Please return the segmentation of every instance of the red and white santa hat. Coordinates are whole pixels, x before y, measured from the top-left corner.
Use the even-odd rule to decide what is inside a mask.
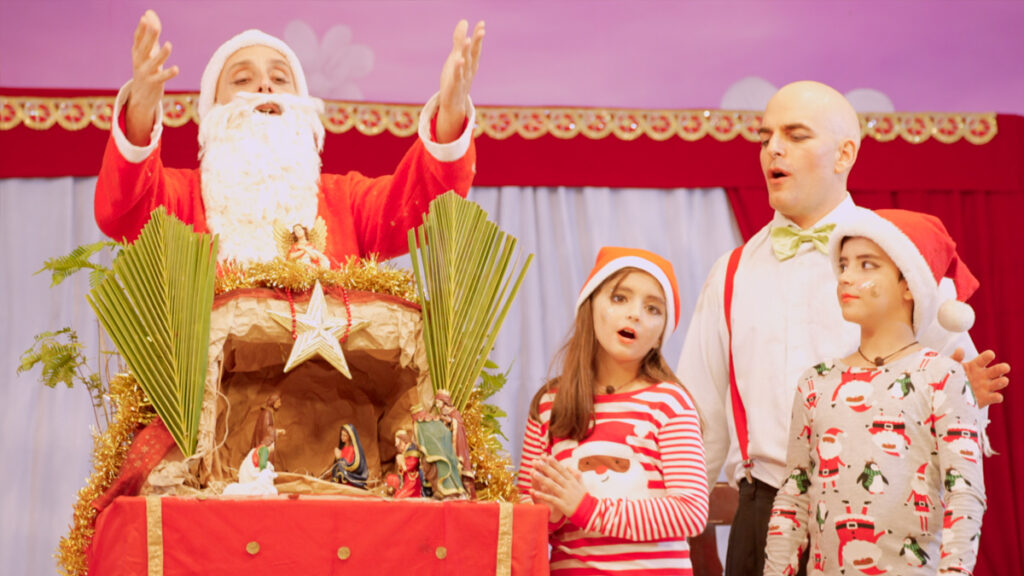
[[[837,227],[830,239],[830,255],[836,275],[839,276],[839,255],[843,238],[864,236],[879,245],[893,261],[906,279],[914,300],[913,328],[916,334],[928,326],[937,316],[942,327],[951,332],[966,332],[973,324],[976,315],[966,301],[979,287],[978,281],[958,256],[955,243],[940,220],[932,215],[900,209],[886,209],[874,211],[864,210],[857,219]],[[939,284],[943,278],[949,278],[956,288],[956,299],[940,302]]]
[[[678,326],[680,313],[680,302],[676,279],[672,265],[669,261],[654,253],[643,249],[620,247],[602,247],[598,254],[595,265],[581,291],[576,306],[576,311],[602,283],[616,272],[625,268],[635,268],[648,273],[658,281],[665,293],[667,310],[664,338],[670,336]]]
[[[256,29],[249,29],[235,36],[224,43],[214,52],[203,73],[201,80],[200,93],[197,108],[197,112],[200,122],[206,113],[214,105],[219,77],[226,61],[233,54],[239,50],[251,46],[265,46],[278,51],[285,57],[292,71],[296,94],[303,97],[308,96],[308,89],[306,79],[300,61],[292,49],[282,40]]]

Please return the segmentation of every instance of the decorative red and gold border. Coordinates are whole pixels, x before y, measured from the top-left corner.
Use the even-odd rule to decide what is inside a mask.
[[[708,137],[725,142],[740,136],[749,141],[758,141],[759,112],[715,110],[661,110],[549,107],[499,107],[479,106],[475,134],[501,140],[515,135],[528,140],[550,135],[560,139],[571,139],[580,136],[597,140],[611,136],[627,141],[643,136],[659,141],[677,137],[689,142]],[[864,135],[883,143],[899,138],[917,144],[932,139],[949,144],[962,139],[977,145],[988,143],[998,132],[996,113],[871,113],[859,115]],[[9,130],[21,124],[33,130],[46,130],[58,126],[66,130],[80,130],[91,125],[104,130],[110,129],[114,96],[60,97],[0,96],[0,130]],[[354,130],[372,136],[386,132],[399,137],[409,137],[417,132],[420,106],[338,101],[325,101],[323,123],[329,132],[337,134]],[[196,108],[197,94],[168,94],[164,99],[164,125],[174,127],[197,121]]]

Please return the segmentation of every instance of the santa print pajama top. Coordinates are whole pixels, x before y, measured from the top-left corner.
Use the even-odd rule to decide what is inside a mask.
[[[931,350],[926,348],[879,368],[852,368],[837,360],[810,368],[800,379],[793,403],[787,466],[790,475],[776,497],[769,522],[765,575],[795,574],[800,553],[810,537],[808,574],[883,575],[970,574],[975,564],[982,517],[986,505],[979,434],[981,415],[960,364]]]
[[[631,392],[595,396],[595,428],[582,443],[558,438],[549,444],[548,426],[554,393],[544,395],[539,406],[539,420],[528,419],[518,484],[522,502],[530,502],[530,479],[534,460],[548,453],[582,473],[588,493],[572,517],[550,525],[551,573],[555,575],[623,574],[640,575],[692,575],[686,538],[702,533],[708,516],[708,490],[698,415],[687,392],[674,383],[659,383]]]

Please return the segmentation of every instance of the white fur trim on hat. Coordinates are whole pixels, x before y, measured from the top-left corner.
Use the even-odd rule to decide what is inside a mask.
[[[669,279],[662,268],[649,260],[638,256],[624,256],[610,260],[599,270],[594,272],[582,289],[576,304],[576,311],[604,281],[616,272],[624,268],[637,268],[650,274],[658,281],[664,292],[667,311],[666,320],[663,336],[667,338],[674,332],[676,314],[673,296],[675,292]]]
[[[863,210],[855,220],[840,225],[831,235],[829,250],[830,258],[836,277],[840,276],[839,261],[842,239],[849,237],[866,237],[880,246],[886,253],[903,275],[914,298],[913,327],[914,333],[918,334],[931,323],[936,316],[938,304],[938,287],[927,262],[911,239],[893,223],[871,211]]]
[[[218,81],[224,65],[228,58],[240,49],[251,46],[266,46],[280,52],[286,59],[291,68],[297,95],[305,97],[309,95],[305,76],[300,61],[292,49],[284,41],[259,30],[251,29],[238,34],[221,45],[213,54],[202,75],[197,112],[200,122],[208,110],[212,107],[215,101]]]

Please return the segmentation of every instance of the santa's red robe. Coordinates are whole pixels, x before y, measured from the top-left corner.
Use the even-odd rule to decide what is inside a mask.
[[[463,135],[455,142],[444,144],[433,143],[431,122],[437,109],[437,95],[426,104],[421,116],[419,137],[402,159],[393,175],[371,178],[354,171],[343,175],[321,174],[317,214],[325,220],[328,228],[326,254],[334,265],[342,264],[351,256],[377,255],[382,260],[408,253],[407,230],[419,225],[430,201],[450,189],[465,197],[472,182],[475,171],[475,148],[471,134],[475,112],[471,105]],[[133,241],[147,222],[152,211],[160,205],[201,234],[208,231],[198,169],[176,169],[163,166],[160,155],[161,123],[154,126],[149,147],[138,147],[129,143],[123,132],[121,109],[126,100],[129,86],[125,85],[119,93],[114,112],[117,121],[112,127],[96,187],[95,216],[100,229],[113,239]]]

